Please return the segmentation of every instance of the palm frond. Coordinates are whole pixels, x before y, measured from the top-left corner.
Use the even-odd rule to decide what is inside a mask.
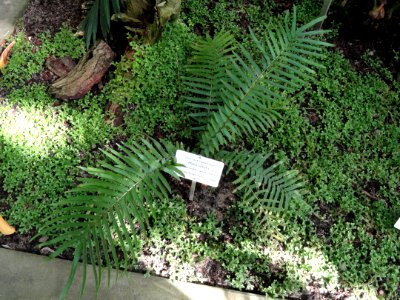
[[[281,172],[277,171],[279,163],[272,164],[266,168],[266,163],[271,154],[266,155],[249,151],[231,152],[221,151],[218,156],[228,165],[229,170],[233,170],[239,176],[233,183],[237,185],[235,192],[242,191],[242,198],[249,210],[256,212],[258,215],[258,220],[262,223],[265,216],[265,212],[269,210],[276,211],[281,211],[288,208],[290,201],[295,198],[299,198],[300,194],[300,190],[303,184],[298,175],[298,171],[291,171]]]
[[[187,105],[197,111],[189,114],[197,123],[195,129],[200,130],[204,130],[211,113],[216,111],[221,103],[222,99],[221,91],[222,87],[222,79],[226,77],[226,69],[228,66],[232,52],[235,49],[234,44],[234,38],[229,32],[220,32],[213,38],[208,37],[203,40],[199,40],[193,47],[194,51],[190,63],[187,68],[188,76],[184,76],[183,79],[188,94],[193,94],[197,96],[195,97],[188,95],[184,97],[187,101]]]
[[[294,12],[291,18],[288,12],[283,23],[278,25],[276,31],[269,31],[268,39],[261,41],[251,32],[252,39],[258,49],[260,58],[256,58],[241,45],[239,53],[233,53],[229,68],[222,73],[218,73],[217,81],[204,80],[204,71],[195,64],[188,67],[192,72],[192,80],[186,79],[187,85],[191,87],[189,91],[193,95],[187,98],[193,107],[198,106],[201,110],[195,116],[199,118],[205,117],[206,126],[199,128],[204,129],[199,145],[205,155],[210,155],[218,152],[221,146],[234,142],[245,135],[251,135],[258,131],[266,132],[280,116],[279,112],[287,94],[302,87],[315,73],[314,68],[323,67],[317,62],[324,47],[332,45],[313,38],[325,32],[322,30],[306,31],[322,19],[320,18],[298,28],[296,24],[296,12]],[[218,106],[204,112],[207,102],[203,103],[210,95],[209,91],[215,90],[211,84],[217,84],[218,90],[212,94],[213,100]],[[200,56],[204,53],[213,51],[200,46],[196,55]],[[209,42],[205,46],[216,47],[220,45]],[[214,100],[215,97],[221,97],[220,100]]]
[[[120,13],[121,7],[125,0],[94,0],[93,4],[88,13],[85,19],[84,23],[85,41],[87,49],[91,44],[95,44],[97,37],[99,26],[102,35],[104,39],[107,39],[110,31],[110,22],[112,14]]]
[[[56,257],[68,248],[74,249],[74,258],[69,279],[62,295],[65,297],[72,283],[78,262],[82,259],[84,273],[82,285],[82,292],[84,288],[87,265],[89,262],[92,266],[97,289],[99,287],[102,275],[102,267],[105,263],[108,270],[108,280],[110,276],[112,261],[116,270],[120,269],[121,262],[126,270],[130,255],[135,255],[139,244],[137,237],[139,227],[142,234],[149,227],[149,221],[155,199],[168,196],[171,190],[163,172],[176,176],[181,173],[174,164],[176,147],[169,143],[150,142],[143,140],[141,145],[120,145],[120,152],[113,150],[103,151],[108,160],[101,163],[101,168],[83,168],[92,178],[82,178],[82,183],[75,189],[71,191],[69,196],[58,204],[52,217],[44,225],[38,234],[52,236],[50,240],[42,244],[42,246],[57,245],[57,249],[51,256]],[[119,248],[123,254],[122,262],[118,259],[116,241],[120,241]]]

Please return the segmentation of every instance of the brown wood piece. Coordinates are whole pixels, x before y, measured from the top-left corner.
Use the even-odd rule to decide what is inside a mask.
[[[94,85],[98,84],[109,68],[115,56],[115,54],[105,41],[100,41],[93,50],[89,51],[68,74],[54,82],[49,89],[49,93],[58,99],[67,100],[79,99],[86,95]]]
[[[57,58],[53,56],[51,56],[46,59],[46,67],[53,73],[59,77],[63,77],[67,75],[68,73],[72,71],[76,64],[71,57],[66,56],[68,57]]]

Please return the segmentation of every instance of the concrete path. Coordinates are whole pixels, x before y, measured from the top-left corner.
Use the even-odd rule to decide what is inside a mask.
[[[26,6],[29,0],[0,0],[0,41],[6,37],[13,32],[14,26],[16,21],[21,17]]]
[[[59,259],[50,260],[46,257],[0,248],[0,300],[57,300],[69,274],[70,262]],[[107,300],[202,300],[265,300],[266,298],[262,296],[217,288],[198,284],[179,282],[173,282],[164,278],[154,277],[145,278],[143,274],[131,273],[124,274],[120,273],[119,278],[116,282],[114,271],[109,289],[107,285],[107,276],[105,270],[98,300]],[[94,279],[89,268],[87,284],[83,299],[91,300],[96,299],[95,294]],[[79,299],[81,273],[79,269],[69,295],[69,299],[74,300]]]

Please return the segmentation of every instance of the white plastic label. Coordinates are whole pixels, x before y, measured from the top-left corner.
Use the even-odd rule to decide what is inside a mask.
[[[395,224],[394,227],[400,230],[400,217]]]
[[[218,186],[225,163],[181,150],[177,150],[176,155],[176,159],[178,164],[184,165],[184,167],[179,167],[183,174],[184,174],[184,178],[204,184],[214,187]]]

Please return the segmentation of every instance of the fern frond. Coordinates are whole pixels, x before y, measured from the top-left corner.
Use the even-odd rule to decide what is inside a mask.
[[[237,186],[234,192],[241,191],[243,195],[243,200],[246,204],[249,210],[256,212],[258,215],[258,220],[262,223],[266,211],[270,210],[277,211],[281,211],[287,208],[291,200],[300,196],[300,190],[304,183],[299,179],[297,171],[278,172],[277,169],[280,163],[273,164],[268,167],[265,167],[267,159],[270,157],[270,154],[265,155],[258,153],[245,151],[237,152],[231,152],[221,151],[219,154],[220,158],[227,164],[230,170],[234,170],[238,177],[233,183]]]
[[[224,32],[220,32],[213,38],[208,37],[204,40],[200,40],[193,46],[194,52],[190,63],[187,68],[188,76],[184,76],[183,79],[187,92],[197,96],[185,96],[187,105],[197,110],[189,115],[196,120],[198,126],[194,128],[200,130],[204,130],[209,117],[211,113],[216,111],[222,100],[221,97],[222,80],[226,75],[226,69],[229,63],[229,58],[235,48],[234,45],[234,38],[230,33]]]
[[[301,88],[315,73],[314,68],[324,67],[317,62],[322,55],[322,49],[330,44],[314,39],[314,35],[319,35],[326,32],[322,30],[306,31],[322,18],[319,18],[299,28],[296,24],[296,12],[294,11],[292,18],[287,14],[283,24],[278,25],[276,31],[269,31],[268,39],[261,41],[251,32],[252,40],[258,48],[260,59],[255,57],[241,45],[239,53],[234,53],[228,70],[221,70],[216,81],[219,91],[213,94],[213,98],[221,96],[221,100],[212,100],[219,106],[204,112],[205,106],[200,105],[208,95],[209,81],[192,81],[186,80],[191,87],[190,92],[195,95],[189,98],[191,104],[201,103],[198,107],[202,109],[196,117],[205,117],[206,127],[200,127],[203,131],[199,145],[205,155],[210,155],[219,151],[220,147],[236,141],[246,135],[251,135],[258,131],[266,132],[280,116],[279,111],[285,101],[285,95]],[[204,76],[199,68],[192,68],[192,78]],[[199,48],[200,52],[212,52],[206,47],[216,47],[209,41],[205,47]]]
[[[89,262],[92,266],[97,289],[100,285],[102,274],[102,265],[106,265],[108,272],[108,279],[110,279],[111,265],[113,260],[115,269],[120,269],[120,260],[117,254],[116,240],[120,241],[119,246],[123,254],[122,264],[126,270],[130,255],[135,255],[139,246],[137,226],[143,234],[149,225],[149,221],[155,199],[168,196],[171,190],[163,172],[176,176],[181,173],[174,164],[176,147],[169,143],[150,142],[143,140],[141,145],[120,145],[121,153],[114,150],[103,151],[108,160],[101,163],[101,168],[82,168],[93,177],[81,179],[82,183],[76,189],[72,190],[69,196],[58,204],[53,215],[44,225],[40,231],[40,235],[54,236],[41,246],[57,245],[57,249],[51,256],[56,257],[68,248],[74,248],[74,260],[72,264],[71,273],[63,294],[65,296],[72,283],[78,261],[82,259],[85,274]],[[86,282],[82,281],[82,292]]]

